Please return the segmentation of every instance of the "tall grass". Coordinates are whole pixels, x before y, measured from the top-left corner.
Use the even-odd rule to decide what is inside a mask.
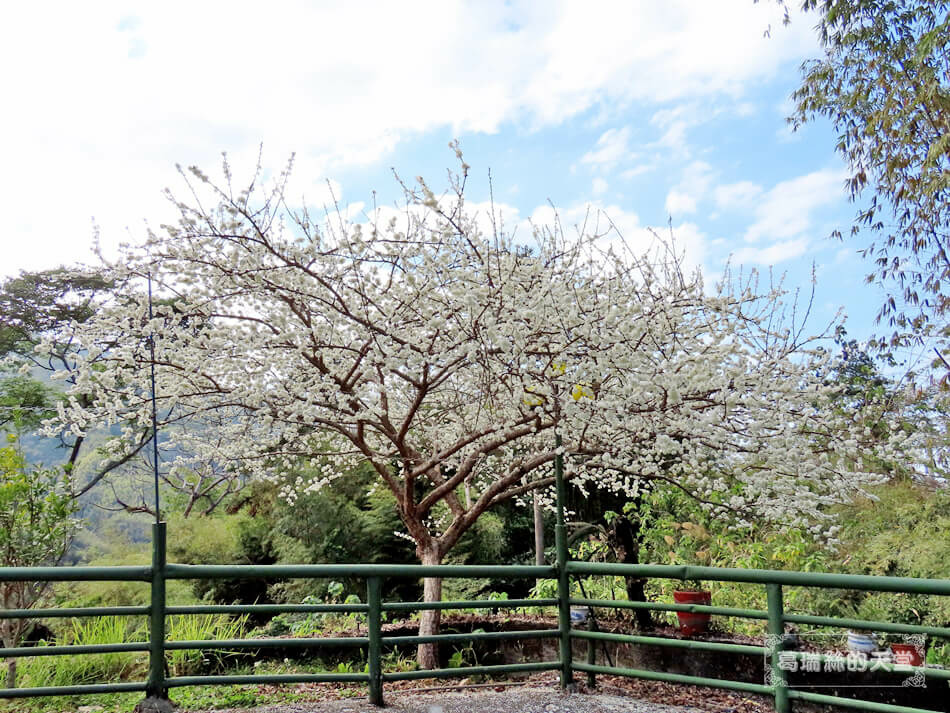
[[[167,640],[172,641],[197,640],[226,640],[240,638],[245,629],[246,617],[233,619],[224,615],[186,615],[169,617],[167,621]],[[222,650],[175,650],[166,653],[170,676],[189,675],[220,670],[226,667],[227,658],[237,656],[237,652]]]
[[[118,652],[101,654],[25,657],[18,663],[18,683],[19,687],[62,686],[144,679],[147,674],[148,656],[147,652]],[[59,633],[55,643],[59,645],[93,645],[115,643],[148,642],[148,628],[143,618],[106,616],[70,620]],[[239,638],[245,627],[245,617],[234,620],[224,615],[170,616],[167,621],[167,640],[215,640]],[[166,654],[170,675],[189,675],[223,668],[227,658],[236,654],[226,651],[173,651]]]
[[[20,687],[78,685],[92,683],[119,681],[142,676],[147,669],[147,654],[143,652],[119,652],[102,654],[46,656],[23,658],[18,665]],[[147,641],[147,629],[143,621],[127,617],[110,616],[71,620],[57,638],[56,645],[91,645]]]

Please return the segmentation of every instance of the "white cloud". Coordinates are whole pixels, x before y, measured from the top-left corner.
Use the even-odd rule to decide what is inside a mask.
[[[652,145],[670,151],[674,156],[689,157],[690,151],[686,137],[687,129],[702,123],[708,118],[694,105],[681,105],[670,109],[664,109],[657,112],[650,118],[650,123],[662,132],[661,137]]]
[[[665,202],[665,209],[669,215],[677,215],[693,213],[696,211],[696,201],[695,197],[676,189],[672,189],[667,195]]]
[[[698,203],[705,197],[714,176],[712,168],[708,163],[701,161],[694,161],[685,168],[677,185],[669,191],[665,203],[665,207],[669,215],[674,216],[693,213],[696,211]]]
[[[718,117],[729,116],[744,118],[755,113],[755,106],[749,102],[735,102],[730,99],[725,103],[716,100],[716,97],[704,97],[703,99],[690,101],[656,111],[650,118],[650,124],[662,132],[660,136],[651,146],[668,151],[675,157],[683,159],[689,158],[692,152],[687,140],[687,133],[689,129],[706,123]]]
[[[841,170],[827,169],[810,173],[778,184],[765,194],[755,210],[756,221],[747,229],[744,237],[747,242],[756,242],[764,238],[774,240],[786,239],[798,236],[809,229],[812,224],[812,214],[820,207],[843,202],[845,198],[843,183],[846,174]]]
[[[748,117],[754,115],[757,110],[755,104],[751,102],[741,102],[735,106],[735,112],[738,117]]]
[[[626,180],[628,180],[634,177],[653,170],[654,166],[650,164],[640,164],[624,170],[620,173],[620,177]]]
[[[608,190],[608,184],[606,180],[600,177],[595,177],[592,183],[592,191],[593,195],[600,195],[604,193]]]
[[[717,207],[721,209],[752,208],[752,203],[762,192],[762,186],[750,181],[741,181],[735,183],[720,185],[715,188],[713,194]]]
[[[628,145],[630,132],[628,126],[621,129],[612,128],[606,131],[599,137],[593,149],[582,156],[581,163],[592,164],[601,167],[608,168],[629,157],[631,153]]]
[[[531,127],[553,126],[599,106],[687,100],[697,96],[742,96],[748,85],[770,77],[784,61],[801,57],[815,45],[810,27],[803,21],[762,38],[765,25],[779,26],[774,3],[724,2],[606,3],[593,13],[585,3],[524,2],[489,4],[431,0],[415,3],[341,3],[293,1],[263,7],[247,2],[142,2],[131,15],[128,3],[108,0],[94,3],[18,3],[6,8],[0,39],[0,63],[21,70],[5,73],[4,94],[8,109],[0,117],[0,144],[7,168],[0,180],[0,192],[17,213],[8,220],[7,233],[13,237],[0,272],[73,260],[87,253],[90,215],[99,217],[106,246],[126,237],[124,228],[148,216],[153,224],[170,214],[158,192],[175,181],[173,162],[211,167],[221,149],[228,149],[237,164],[252,166],[262,141],[269,161],[297,150],[297,174],[313,179],[381,159],[405,138],[448,127],[455,135],[498,132],[506,122]]]
[[[803,238],[780,242],[763,248],[759,248],[748,246],[736,251],[732,256],[734,263],[741,264],[774,265],[803,255],[808,250],[808,240]]]
[[[780,27],[780,10],[768,2],[753,6],[741,0],[697,3],[682,0],[660,3],[632,3],[625,0],[601,3],[595,13],[585,3],[555,3],[550,14],[556,18],[552,30],[543,37],[541,48],[546,58],[536,80],[530,84],[525,99],[538,107],[538,114],[545,118],[587,107],[602,98],[660,101],[673,101],[686,97],[718,94],[741,95],[747,82],[770,76],[782,61],[779,56],[796,57],[815,45],[807,22],[792,23],[792,27],[774,31],[770,40],[761,36],[766,26]]]

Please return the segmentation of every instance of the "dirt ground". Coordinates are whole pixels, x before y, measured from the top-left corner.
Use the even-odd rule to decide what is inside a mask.
[[[583,694],[566,695],[550,689],[525,687],[501,692],[462,692],[440,693],[432,692],[421,694],[396,693],[388,697],[386,711],[390,713],[645,713],[698,713],[699,709],[663,705],[615,695]],[[379,709],[365,701],[340,700],[315,703],[301,703],[244,710],[240,713],[344,713],[379,713]]]
[[[674,685],[657,682],[606,676],[599,677],[597,689],[587,693],[583,682],[579,682],[578,692],[570,695],[562,693],[557,684],[556,673],[535,674],[528,680],[515,685],[500,683],[487,686],[466,688],[450,687],[433,689],[438,683],[415,682],[404,684],[388,684],[385,691],[386,711],[393,713],[773,713],[772,702],[767,698],[703,687]],[[370,705],[365,698],[338,698],[336,689],[321,686],[312,689],[313,700],[223,711],[183,711],[179,713],[379,713],[380,709]]]

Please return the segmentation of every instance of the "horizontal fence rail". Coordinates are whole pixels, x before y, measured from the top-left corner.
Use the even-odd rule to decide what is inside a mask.
[[[166,579],[312,579],[349,577],[418,578],[430,577],[451,578],[482,578],[489,577],[522,578],[553,578],[557,576],[556,568],[549,566],[500,565],[376,565],[362,564],[298,565],[193,565],[167,564]]]
[[[786,624],[801,624],[950,638],[950,628],[789,613],[784,612],[783,587],[795,586],[950,596],[950,581],[823,573],[680,566],[568,562],[563,566],[481,565],[185,565],[165,562],[165,524],[157,523],[154,528],[152,566],[0,568],[0,581],[66,582],[97,581],[143,582],[150,587],[150,606],[23,609],[0,610],[0,619],[37,619],[103,616],[148,617],[149,641],[90,645],[19,646],[2,651],[7,659],[29,656],[87,655],[132,652],[149,654],[148,681],[0,690],[0,698],[133,692],[165,698],[169,690],[186,686],[336,682],[367,685],[371,703],[383,704],[383,682],[423,679],[520,674],[559,670],[563,687],[572,685],[574,672],[586,673],[591,685],[597,675],[616,675],[676,683],[702,685],[773,696],[777,713],[788,713],[794,701],[824,703],[886,713],[933,713],[920,709],[825,695],[789,688],[781,661],[814,655],[784,650]],[[326,579],[355,578],[365,580],[366,603],[167,606],[165,594],[166,580],[253,579]],[[365,648],[367,663],[365,672],[166,676],[166,654],[171,651],[252,651],[284,649],[316,650],[331,648]],[[165,623],[168,616],[276,614],[336,613],[358,615],[365,621],[366,635],[346,637],[192,640],[167,640]],[[605,600],[570,596],[570,577],[611,576],[728,582],[765,586],[768,605],[766,610],[693,604]],[[595,646],[599,643],[656,646],[686,650],[762,656],[771,679],[762,684],[597,664]],[[763,621],[769,635],[765,646],[598,631],[593,613],[602,609],[696,613]],[[558,659],[511,664],[390,672],[382,672],[382,648],[451,643],[498,642],[515,640],[559,640]],[[530,607],[557,608],[558,628],[421,635],[383,635],[382,614],[431,610],[476,609],[499,610]],[[455,578],[556,579],[557,597],[530,599],[420,602],[383,602],[383,581],[427,577]],[[881,665],[884,672],[918,673],[933,682],[950,682],[950,671],[933,668]],[[589,613],[587,629],[573,628],[566,614],[570,606],[585,608]],[[587,662],[573,661],[571,641],[587,642]]]
[[[0,581],[24,581],[47,582],[63,581],[70,582],[97,581],[135,581],[150,582],[152,577],[152,567],[124,566],[74,566],[72,567],[14,567],[0,568]]]
[[[686,580],[700,580],[796,586],[940,595],[950,595],[950,579],[920,579],[916,578],[789,571],[722,568],[681,565],[630,565],[611,563],[596,563],[573,561],[567,564],[566,568],[569,573],[575,575],[611,575]]]
[[[602,600],[582,598],[571,598],[570,602],[572,606],[580,606],[598,608],[641,609],[654,611],[700,613],[743,618],[768,620],[768,611],[760,610],[692,604],[671,604],[655,602],[644,602],[620,600]]]
[[[13,619],[24,619],[71,618],[101,616],[144,616],[150,614],[150,608],[143,606],[121,606],[115,607],[64,608],[50,609],[12,609],[2,610],[2,618]]]

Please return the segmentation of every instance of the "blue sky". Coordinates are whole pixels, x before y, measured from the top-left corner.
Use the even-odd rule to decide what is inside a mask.
[[[843,307],[850,335],[863,339],[876,330],[872,320],[882,297],[879,288],[863,284],[869,265],[858,256],[859,243],[828,240],[831,229],[848,227],[855,210],[843,192],[844,166],[834,152],[834,134],[825,122],[791,135],[784,121],[803,59],[819,56],[813,17],[794,14],[791,27],[782,27],[779,7],[742,0],[643,2],[574,2],[254,3],[24,3],[8,13],[0,33],[0,60],[17,70],[4,80],[7,108],[0,118],[5,168],[0,183],[7,220],[0,276],[77,261],[90,262],[94,219],[107,253],[170,216],[160,190],[181,185],[173,165],[194,163],[214,174],[224,150],[233,157],[237,177],[247,174],[262,142],[266,167],[277,171],[292,151],[298,154],[293,189],[318,205],[332,192],[356,214],[373,200],[389,204],[400,195],[390,170],[438,185],[456,159],[446,144],[457,137],[472,169],[470,200],[488,200],[488,170],[508,227],[528,232],[528,219],[545,221],[550,200],[569,226],[591,207],[604,211],[634,244],[653,226],[666,233],[668,221],[687,260],[715,278],[727,261],[785,276],[785,285],[809,291],[813,262],[818,276],[814,329],[820,329]]]

